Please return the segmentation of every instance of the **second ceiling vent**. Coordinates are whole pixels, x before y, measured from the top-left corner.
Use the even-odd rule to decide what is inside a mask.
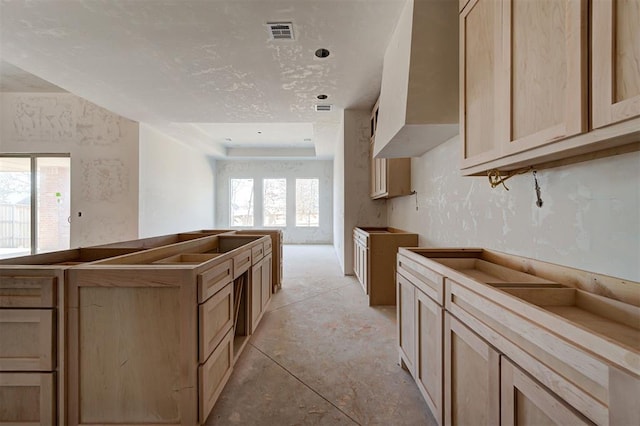
[[[294,40],[293,28],[293,24],[290,22],[271,22],[266,24],[268,25],[271,40]]]
[[[316,104],[315,107],[315,111],[318,112],[327,112],[332,110],[332,105],[322,104]]]

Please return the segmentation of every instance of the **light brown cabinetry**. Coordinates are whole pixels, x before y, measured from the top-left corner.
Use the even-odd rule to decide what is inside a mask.
[[[434,416],[439,424],[443,424],[443,325],[444,317],[442,284],[443,280],[441,276],[405,256],[398,254],[398,267],[397,282],[398,300],[397,309],[400,363],[412,374],[421,393]]]
[[[58,278],[62,276],[62,270],[52,270],[36,273],[18,268],[8,268],[0,270],[0,424],[39,424],[52,425],[57,423],[58,403],[57,398],[64,395],[64,388],[56,389],[56,372],[61,374],[65,371],[58,364],[58,347],[63,343],[58,341],[57,315],[63,313],[58,310]],[[64,359],[64,351],[60,350],[60,358]]]
[[[56,425],[56,397],[54,373],[12,373],[0,372],[0,425]]]
[[[640,410],[631,396],[640,393],[640,310],[637,296],[640,284],[538,261],[481,249],[443,249],[401,248],[398,255],[398,292],[409,283],[415,283],[416,304],[414,326],[403,325],[401,329],[415,330],[416,336],[426,335],[421,329],[432,329],[423,341],[434,341],[429,349],[434,360],[439,340],[436,336],[438,299],[444,291],[444,414],[434,408],[432,392],[422,393],[440,424],[597,424],[601,425],[634,424],[640,422]],[[420,364],[431,366],[420,359],[421,337],[416,337],[415,366],[411,371],[421,391],[425,381],[419,374]],[[399,323],[410,320],[402,311],[406,304],[401,304],[398,311]],[[420,325],[421,312],[429,319]],[[404,351],[400,347],[400,357],[404,358]],[[426,383],[438,383],[437,378]]]
[[[370,159],[370,195],[372,199],[390,198],[400,196],[411,194],[411,158],[378,158],[374,157],[374,145],[378,119],[378,102],[376,102],[371,115],[371,131],[369,157]]]
[[[445,394],[444,411],[445,425],[499,425],[500,408],[499,393],[499,379],[500,375],[499,366],[499,353],[450,314],[445,313],[445,344],[444,348],[445,370]]]
[[[400,364],[415,376],[416,346],[416,320],[415,316],[416,308],[416,291],[414,285],[398,273],[397,278],[397,289],[398,341],[400,360]]]
[[[570,407],[507,359],[502,356],[500,366],[500,375],[501,389],[500,394],[501,424],[507,426],[521,425],[526,426],[553,425],[589,425],[593,424]]]
[[[492,169],[508,170],[531,166],[553,165],[554,161],[570,158],[577,161],[594,152],[607,150],[610,156],[615,148],[637,142],[640,138],[640,52],[637,31],[640,19],[636,2],[601,0],[592,2],[592,17],[587,13],[588,1],[562,1],[470,0],[460,12],[460,116],[463,159],[461,166],[465,175],[481,174]],[[589,51],[587,34],[592,27],[592,47]],[[589,123],[589,98],[592,102],[592,117]],[[589,60],[592,68],[592,80],[588,81]]]
[[[356,227],[353,232],[354,244],[354,272],[369,299],[369,305],[396,305],[395,272],[396,255],[399,247],[415,247],[418,243],[418,235],[394,228]]]
[[[592,26],[592,47],[591,51],[592,69],[591,91],[592,95],[592,128],[599,128],[634,117],[640,116],[640,38],[637,34],[640,30],[640,2],[631,0],[598,0],[591,2]]]

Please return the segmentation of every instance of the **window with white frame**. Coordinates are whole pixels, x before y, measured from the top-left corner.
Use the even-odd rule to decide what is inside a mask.
[[[263,225],[269,227],[282,227],[286,226],[286,206],[287,190],[286,179],[263,179]]]
[[[230,225],[242,227],[245,226],[254,226],[254,184],[253,179],[240,179],[230,178]]]
[[[301,227],[319,227],[319,179],[296,179],[296,226]]]

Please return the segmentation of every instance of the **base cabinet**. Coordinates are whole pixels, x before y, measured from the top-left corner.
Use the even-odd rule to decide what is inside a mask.
[[[444,417],[446,425],[498,425],[500,412],[499,389],[499,372],[500,357],[498,352],[450,314],[446,312],[445,317],[445,409]]]

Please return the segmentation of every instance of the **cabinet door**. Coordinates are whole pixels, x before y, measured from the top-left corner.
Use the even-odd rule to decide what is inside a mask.
[[[397,318],[398,328],[400,364],[404,367],[415,377],[416,335],[416,329],[415,324],[416,320],[415,313],[415,287],[407,280],[399,274],[396,274],[397,288],[396,286],[397,296]]]
[[[444,353],[445,373],[445,401],[444,420],[446,425],[495,425],[499,424],[500,403],[499,398],[499,369],[500,361],[498,352],[449,313],[445,313],[445,349]]]
[[[271,288],[272,266],[272,256],[269,254],[265,256],[262,262],[262,283],[261,281],[262,288],[261,292],[262,300],[261,299],[263,313],[264,313],[268,304],[271,299]]]
[[[444,313],[443,308],[430,298],[420,291],[415,290],[416,302],[415,306],[416,314],[416,340],[417,352],[415,368],[415,377],[418,387],[439,424],[443,424],[443,412],[442,408],[443,396],[443,319]]]
[[[501,148],[496,135],[496,105],[498,97],[498,85],[497,81],[500,55],[502,2],[493,0],[470,0],[460,15],[460,132],[463,149],[462,168],[482,163],[499,157]]]
[[[587,131],[586,42],[587,0],[562,0],[528,1],[508,0],[503,3],[503,52],[504,64],[501,68],[505,74],[500,80],[502,86],[500,100],[497,117],[509,117],[508,124],[507,134],[498,134],[498,139],[506,141],[504,153],[509,154],[522,151]]]
[[[599,0],[592,2],[592,80],[591,84],[592,96],[592,128],[599,128],[640,115],[640,2],[631,0]]]
[[[507,358],[502,357],[500,365],[501,373],[501,424],[507,426],[514,425],[529,426],[544,425],[592,425],[592,423],[575,411],[550,391],[538,383],[514,365]]]
[[[251,280],[250,284],[251,292],[251,300],[250,304],[251,308],[251,318],[252,332],[255,330],[262,314],[262,266],[262,262],[260,262],[253,266],[251,272]]]

